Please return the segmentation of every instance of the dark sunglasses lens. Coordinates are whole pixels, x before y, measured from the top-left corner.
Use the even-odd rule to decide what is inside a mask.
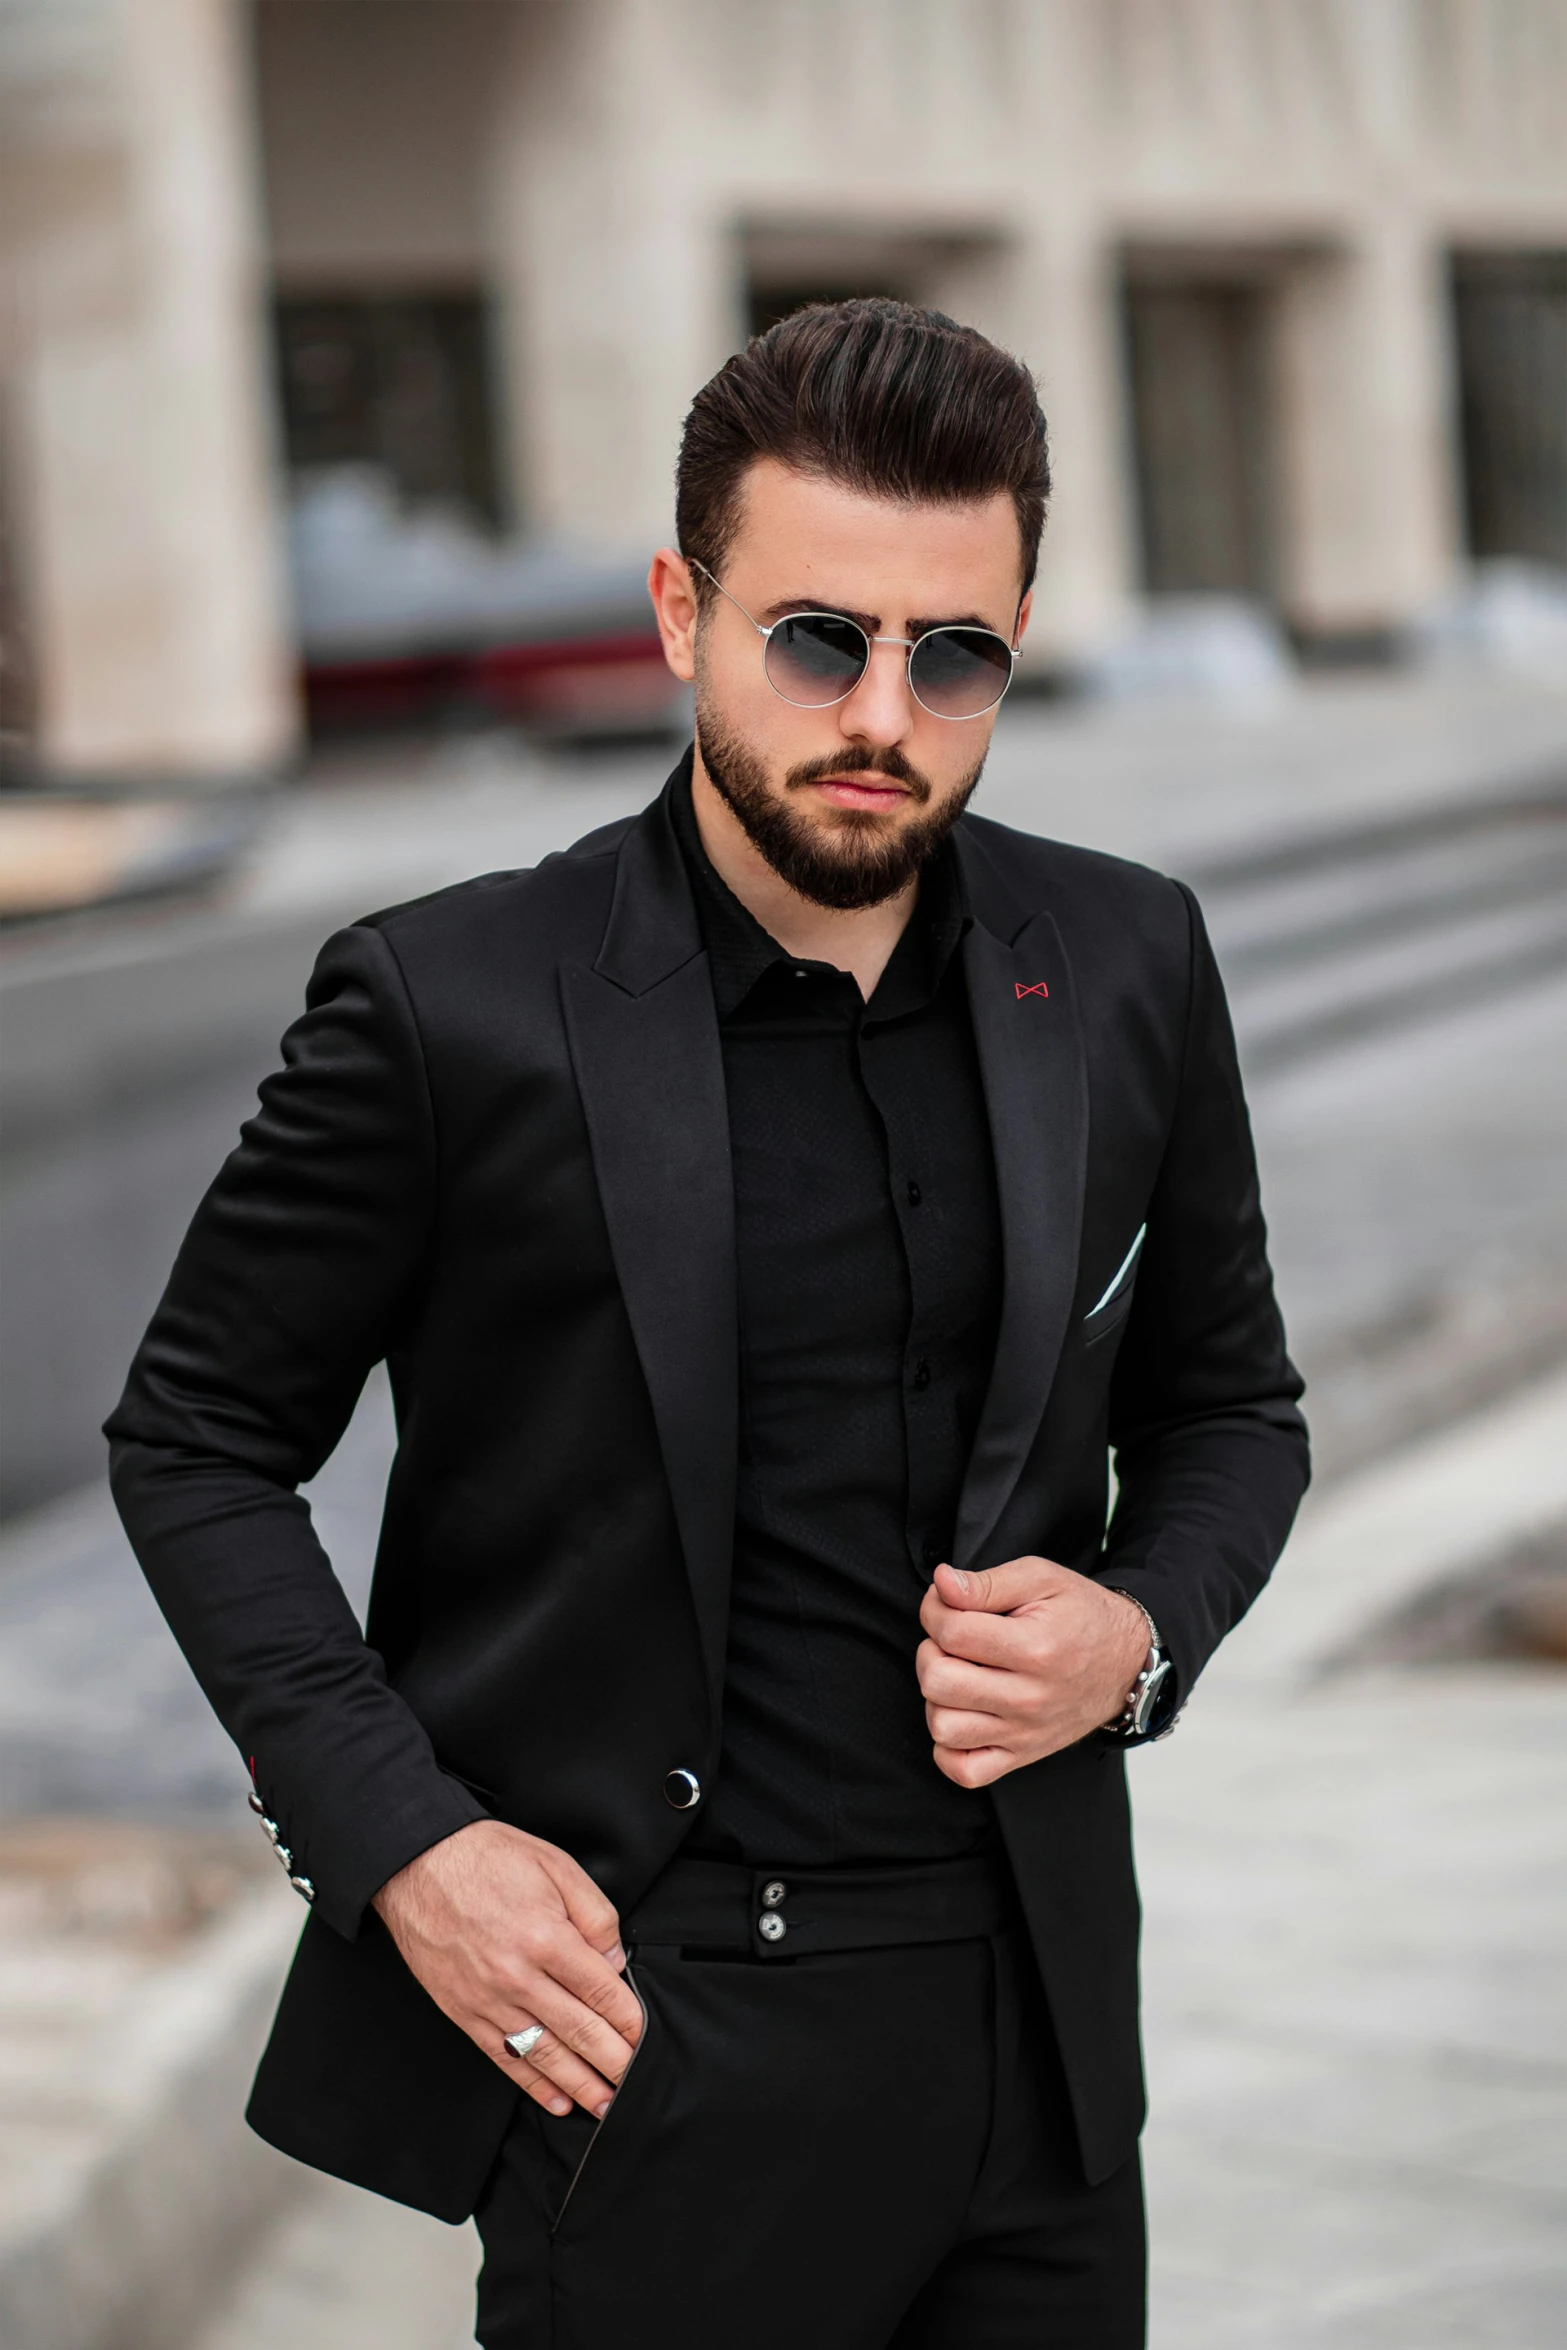
[[[987,630],[951,627],[932,630],[920,639],[910,658],[910,685],[921,704],[932,713],[948,719],[981,715],[998,703],[1010,681],[1013,663],[1010,649],[999,635]]]
[[[869,650],[866,637],[855,623],[828,615],[812,614],[788,617],[776,624],[768,639],[765,657],[766,676],[783,699],[802,707],[825,707],[848,696],[863,675],[868,664]]]

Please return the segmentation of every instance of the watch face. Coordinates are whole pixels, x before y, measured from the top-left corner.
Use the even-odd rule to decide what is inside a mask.
[[[1146,1733],[1161,1689],[1171,1669],[1169,1658],[1161,1657],[1140,1690],[1132,1719],[1132,1728],[1135,1734],[1140,1736]]]

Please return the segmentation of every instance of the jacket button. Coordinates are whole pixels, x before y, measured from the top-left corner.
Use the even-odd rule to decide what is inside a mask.
[[[780,1906],[787,1896],[787,1886],[782,1880],[772,1880],[762,1887],[761,1900],[764,1908],[774,1909]]]
[[[776,1911],[764,1911],[757,1920],[757,1930],[768,1942],[776,1944],[784,1938],[788,1930],[786,1922]]]
[[[675,1768],[668,1773],[664,1781],[664,1796],[671,1807],[681,1811],[693,1808],[700,1802],[702,1790],[697,1776],[687,1768]]]

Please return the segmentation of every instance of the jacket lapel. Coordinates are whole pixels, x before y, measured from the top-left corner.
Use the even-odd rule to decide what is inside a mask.
[[[1088,1118],[1086,1073],[1080,1018],[1066,951],[1053,917],[1040,911],[1009,935],[1020,915],[967,839],[963,858],[976,917],[963,949],[972,1019],[992,1135],[1003,1239],[1003,1300],[994,1368],[960,1496],[954,1547],[959,1564],[977,1563],[1016,1487],[1040,1423],[1064,1339],[1076,1285],[1085,1179]]]
[[[650,1397],[697,1613],[707,1679],[716,1714],[724,1669],[738,1437],[738,1346],[732,1175],[721,1049],[706,957],[677,844],[661,798],[629,830],[619,850],[613,903],[595,965],[564,965],[561,978],[566,1025],[616,1268]]]

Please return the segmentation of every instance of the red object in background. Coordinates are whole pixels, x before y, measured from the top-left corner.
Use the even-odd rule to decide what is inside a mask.
[[[313,734],[414,724],[458,703],[469,656],[446,654],[307,663],[302,675],[307,721]]]
[[[309,726],[317,733],[415,725],[453,715],[519,721],[562,732],[619,733],[667,723],[681,690],[666,666],[655,629],[600,636],[515,643],[445,652],[338,660],[317,657],[305,666],[304,687]]]

